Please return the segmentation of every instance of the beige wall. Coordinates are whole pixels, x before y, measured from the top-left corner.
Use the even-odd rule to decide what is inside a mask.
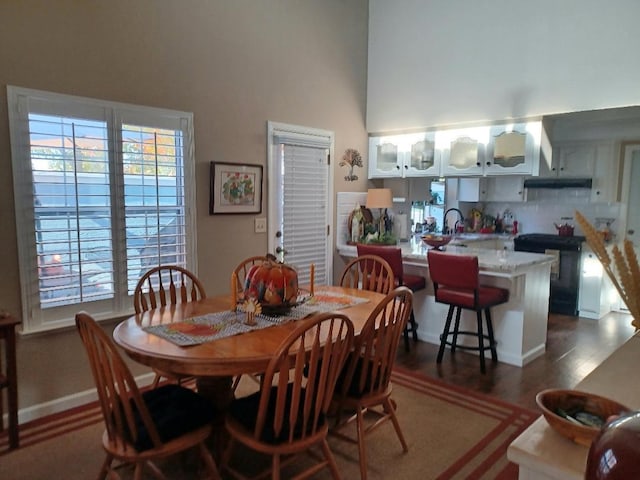
[[[253,233],[253,215],[208,216],[208,172],[210,160],[266,164],[266,124],[269,120],[335,131],[336,158],[351,146],[366,154],[367,136],[364,125],[366,94],[368,0],[111,0],[102,2],[73,0],[3,0],[0,4],[0,161],[4,174],[0,176],[1,250],[3,257],[3,274],[0,278],[0,307],[20,315],[20,295],[6,95],[7,84],[88,97],[194,112],[195,127],[197,211],[198,273],[210,293],[224,292],[228,284],[228,272],[242,257],[267,251],[267,235]],[[75,330],[18,339],[20,405],[21,409],[92,387],[85,361]],[[347,172],[334,161],[335,191],[357,191],[366,189],[366,169],[358,169],[359,181],[347,183],[342,179]],[[263,201],[263,216],[267,210],[266,197]]]

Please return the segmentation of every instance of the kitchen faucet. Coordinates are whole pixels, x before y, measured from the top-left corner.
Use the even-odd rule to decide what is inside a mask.
[[[443,233],[445,234],[456,233],[458,225],[464,225],[464,218],[463,214],[460,209],[454,208],[450,208],[445,211],[443,218]],[[458,213],[458,219],[455,223],[452,232],[447,226],[447,216],[450,211],[454,211]]]

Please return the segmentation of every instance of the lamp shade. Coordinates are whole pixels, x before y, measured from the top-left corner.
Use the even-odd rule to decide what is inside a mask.
[[[377,188],[375,189],[369,189],[367,193],[366,206],[368,208],[380,208],[380,209],[392,207],[392,194],[391,189],[387,188]]]

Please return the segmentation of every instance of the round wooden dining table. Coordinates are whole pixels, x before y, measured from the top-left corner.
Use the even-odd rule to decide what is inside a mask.
[[[298,322],[294,320],[269,327],[190,346],[180,346],[143,329],[149,326],[177,322],[211,313],[229,310],[231,303],[231,295],[220,295],[206,298],[200,301],[168,306],[137,314],[117,325],[113,333],[114,341],[135,361],[159,370],[185,376],[196,376],[199,392],[211,399],[217,408],[224,409],[232,399],[231,385],[233,376],[245,374],[258,374],[264,372],[275,351],[283,340],[296,326]],[[370,314],[385,295],[369,291],[332,286],[316,286],[317,294],[325,292],[330,295],[343,295],[362,298],[368,301],[337,310],[348,316],[354,324],[355,336],[359,334]]]

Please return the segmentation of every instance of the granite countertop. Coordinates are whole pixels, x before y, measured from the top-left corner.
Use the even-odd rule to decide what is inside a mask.
[[[516,273],[524,268],[553,262],[556,258],[549,255],[509,250],[501,250],[485,248],[474,248],[470,246],[457,246],[453,242],[444,248],[447,253],[459,255],[474,255],[478,256],[480,270],[511,274]],[[429,248],[419,237],[413,236],[409,242],[403,242],[398,245],[402,251],[403,259],[413,264],[426,265],[426,255]],[[488,234],[477,234],[474,238],[465,233],[462,238],[465,244],[470,244],[475,240],[485,240],[505,237],[504,235]],[[355,257],[357,252],[356,245],[338,245],[337,249],[340,254],[349,257]]]

